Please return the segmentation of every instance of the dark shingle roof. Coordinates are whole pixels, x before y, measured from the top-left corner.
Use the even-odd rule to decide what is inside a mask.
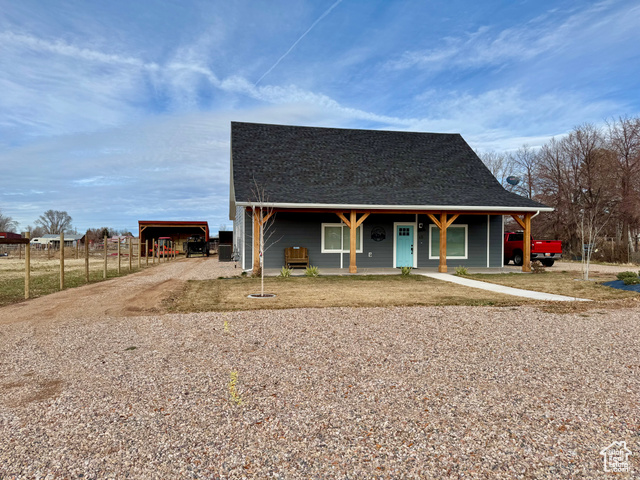
[[[423,133],[289,126],[231,122],[232,188],[236,203],[256,201],[253,192],[254,180],[265,192],[269,203],[303,204],[419,206],[456,206],[546,208],[541,204],[506,191],[459,134]]]

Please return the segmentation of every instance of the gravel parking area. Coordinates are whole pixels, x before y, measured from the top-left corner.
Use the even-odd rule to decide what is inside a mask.
[[[466,307],[407,307],[403,308],[340,308],[126,317],[68,318],[54,322],[22,321],[3,325],[0,330],[0,478],[166,479],[171,478],[552,478],[607,478],[599,451],[615,441],[627,441],[633,477],[638,475],[640,446],[640,327],[637,310],[591,310],[577,314],[548,314],[534,307],[502,308]]]

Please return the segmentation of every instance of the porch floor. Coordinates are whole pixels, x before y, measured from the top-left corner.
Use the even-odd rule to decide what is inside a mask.
[[[401,272],[400,268],[368,268],[358,267],[358,272],[355,274],[350,274],[348,268],[318,268],[319,274],[324,276],[329,275],[399,275]],[[510,265],[497,268],[467,268],[468,273],[473,274],[480,273],[489,274],[512,273],[522,273],[522,267]],[[416,268],[412,269],[412,274],[438,273],[438,267],[431,267],[427,268]],[[293,268],[291,276],[305,276],[305,268]],[[280,269],[265,269],[265,276],[278,276],[280,273]],[[449,266],[449,273],[455,273],[455,267]]]

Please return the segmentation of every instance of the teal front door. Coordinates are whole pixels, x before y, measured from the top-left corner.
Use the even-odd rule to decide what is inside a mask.
[[[414,225],[396,225],[396,267],[413,267],[413,253],[414,247],[413,243],[414,237]]]

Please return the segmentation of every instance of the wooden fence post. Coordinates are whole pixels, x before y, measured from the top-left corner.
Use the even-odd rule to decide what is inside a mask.
[[[121,246],[120,237],[118,236],[117,252],[118,264],[117,270],[118,274],[118,276],[121,272]]]
[[[129,258],[129,272],[131,272],[132,268],[132,241],[130,236],[128,239]]]
[[[60,246],[61,244],[60,253],[60,290],[64,290],[64,232],[60,232]]]
[[[85,257],[85,273],[86,281],[88,284],[90,280],[89,271],[89,246],[86,234],[85,237],[84,247]]]
[[[75,259],[79,259],[79,240],[76,240],[76,246]]]
[[[25,299],[30,299],[30,242],[25,245]],[[25,237],[30,240],[30,232],[26,232]]]
[[[107,235],[105,235],[104,238],[104,265],[103,278],[106,279],[107,277],[107,254],[108,256],[107,248],[107,244],[108,244],[107,240]]]
[[[149,250],[148,245],[148,241],[146,238],[145,243],[145,252],[146,266],[148,266]]]
[[[155,265],[156,248],[155,245],[153,238],[152,241],[152,249],[151,247],[152,253],[152,264]]]
[[[140,238],[138,238],[137,246],[138,250],[138,269],[142,268],[141,267],[141,251],[142,251]]]

